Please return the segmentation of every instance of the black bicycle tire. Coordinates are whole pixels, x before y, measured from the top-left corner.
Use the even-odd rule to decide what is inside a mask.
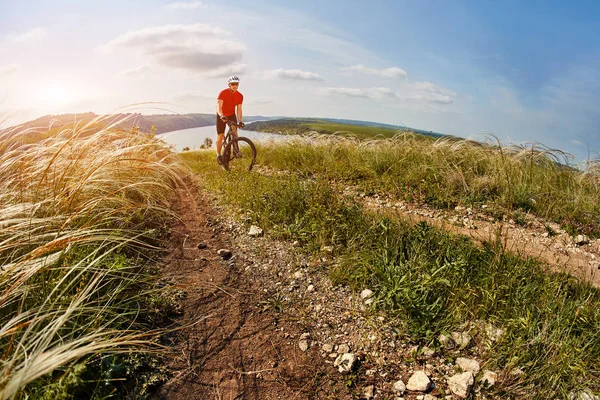
[[[250,164],[248,168],[248,172],[252,169],[256,161],[256,157],[257,153],[256,148],[254,144],[250,139],[245,137],[240,136],[235,139],[231,140],[225,147],[223,155],[223,166],[225,170],[229,170],[229,162],[233,160],[235,157],[229,157],[233,154],[232,149],[233,144],[237,141],[241,141],[245,142],[250,146],[252,153],[252,159]]]

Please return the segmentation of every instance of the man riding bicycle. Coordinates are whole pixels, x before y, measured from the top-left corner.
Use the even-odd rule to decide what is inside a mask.
[[[239,78],[236,76],[231,76],[228,80],[228,88],[221,91],[218,96],[217,103],[217,117],[216,121],[217,137],[216,143],[217,159],[218,164],[222,164],[222,158],[221,153],[227,121],[231,121],[236,124],[241,128],[245,126],[242,122],[242,111],[243,95],[238,91],[239,83]],[[237,129],[233,129],[232,134],[237,138]]]

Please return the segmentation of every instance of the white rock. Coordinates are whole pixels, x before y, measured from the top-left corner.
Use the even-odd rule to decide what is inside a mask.
[[[372,291],[369,289],[364,289],[360,294],[362,299],[364,300],[369,298],[373,296],[373,291]]]
[[[345,344],[340,344],[342,345],[339,345],[337,352],[341,354],[347,353],[351,352],[350,351],[349,345]]]
[[[251,225],[251,226],[248,232],[248,235],[252,237],[257,237],[263,235],[263,230],[259,227],[255,225]]]
[[[473,386],[474,380],[472,372],[465,372],[453,376],[448,379],[448,385],[452,393],[457,396],[461,398],[467,398]]]
[[[589,237],[585,235],[581,235],[581,234],[577,236],[575,240],[576,244],[580,246],[583,245],[589,244]]]
[[[494,342],[501,338],[504,334],[504,330],[500,328],[497,328],[490,324],[488,324],[485,329],[487,337],[493,342]]]
[[[570,395],[570,400],[600,400],[600,398],[589,391],[589,390],[585,389],[587,390],[583,390],[576,392],[571,392]]]
[[[309,346],[309,343],[307,339],[301,339],[298,344],[300,350],[304,352],[308,350]]]
[[[374,396],[375,387],[372,385],[365,387],[364,392],[364,398],[368,400],[373,398]]]
[[[432,349],[428,347],[423,347],[422,350],[422,354],[427,357],[431,357],[435,354],[435,350]]]
[[[297,270],[294,274],[294,278],[297,279],[301,279],[303,276],[302,272],[298,271]]]
[[[463,349],[467,347],[469,345],[472,338],[468,333],[464,332],[452,332],[451,336],[453,340],[459,348],[459,349]]]
[[[341,354],[335,359],[334,366],[338,366],[338,371],[343,374],[347,374],[351,372],[354,368],[357,359],[354,353],[346,353],[345,354]]]
[[[453,349],[456,345],[456,344],[453,339],[443,334],[441,334],[438,339],[438,340],[442,346],[446,349]]]
[[[475,360],[461,357],[458,357],[455,362],[456,365],[460,367],[463,371],[470,372],[472,372],[475,377],[479,373],[480,367],[479,363]]]
[[[314,290],[314,285],[310,284],[307,288],[307,292],[313,292]]]
[[[324,344],[323,344],[322,348],[324,352],[331,353],[333,350],[333,345],[328,343]]]
[[[482,378],[481,379],[481,383],[487,387],[490,387],[495,385],[497,377],[497,374],[494,372],[489,370],[485,370]]]
[[[429,394],[426,394],[423,398],[423,400],[437,400],[437,397],[434,396]]]
[[[402,394],[405,392],[406,388],[406,386],[402,380],[397,380],[393,385],[392,391],[397,394]]]
[[[407,386],[406,384],[406,389],[412,391],[425,392],[430,389],[432,383],[429,378],[424,371],[417,371],[410,377]]]

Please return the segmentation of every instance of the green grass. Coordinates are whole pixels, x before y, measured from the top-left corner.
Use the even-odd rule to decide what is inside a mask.
[[[148,386],[164,373],[152,366],[157,348],[156,329],[164,311],[154,306],[154,298],[161,295],[154,287],[154,263],[173,216],[169,206],[173,190],[185,173],[181,164],[168,147],[148,136],[105,130],[85,138],[77,136],[87,128],[83,126],[50,135],[43,141],[21,147],[19,132],[4,132],[0,138],[0,179],[3,183],[0,190],[0,398],[58,399],[65,398],[103,398],[111,396],[142,398]],[[137,386],[133,380],[134,374],[139,380]]]
[[[292,171],[306,177],[316,175],[348,185],[356,185],[369,194],[376,193],[417,203],[425,203],[438,208],[452,208],[457,205],[476,206],[486,204],[496,218],[504,216],[516,218],[524,213],[530,213],[560,224],[571,234],[582,233],[596,237],[600,236],[600,176],[597,164],[592,164],[586,173],[559,163],[568,161],[568,155],[538,145],[531,147],[484,145],[464,140],[430,138],[419,135],[405,133],[390,139],[365,141],[345,138],[313,138],[308,147],[304,140],[290,140],[281,145],[262,146],[259,161],[264,165]]]
[[[252,173],[227,174],[217,168],[210,152],[190,152],[180,156],[202,176],[207,188],[218,194],[222,203],[264,229],[272,237],[302,241],[304,251],[317,255],[323,245],[333,245],[337,261],[330,266],[329,272],[334,283],[345,283],[358,291],[368,286],[376,292],[375,306],[404,322],[402,327],[414,340],[436,345],[437,335],[458,329],[464,322],[474,322],[472,332],[486,367],[500,372],[506,377],[493,391],[499,398],[566,398],[571,391],[583,387],[600,391],[600,291],[563,274],[548,274],[538,260],[521,258],[505,252],[499,243],[489,243],[479,249],[466,238],[448,234],[424,224],[410,225],[395,215],[382,215],[365,211],[354,199],[340,196],[331,186],[330,177],[347,177],[345,169],[351,164],[347,159],[357,160],[351,169],[355,173],[360,168],[366,168],[362,179],[372,177],[368,164],[392,156],[374,144],[355,153],[354,146],[337,143],[324,149],[317,143],[310,146],[289,143],[259,147],[260,162],[278,166],[299,173],[269,176]],[[499,342],[489,343],[483,331],[486,323],[505,329],[506,333]],[[526,373],[517,377],[509,373],[517,366]]]
[[[376,137],[390,138],[397,134],[398,130],[390,128],[374,126],[361,126],[338,123],[316,119],[282,119],[284,120],[264,121],[254,122],[248,125],[247,129],[274,133],[278,133],[290,135],[317,133],[327,135],[333,135],[357,137],[364,139]]]

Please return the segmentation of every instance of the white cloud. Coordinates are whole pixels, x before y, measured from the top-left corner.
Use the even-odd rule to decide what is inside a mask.
[[[283,69],[277,69],[268,72],[268,75],[281,79],[294,80],[324,81],[324,79],[321,75],[311,72],[298,69],[285,70]]]
[[[0,66],[0,76],[6,75],[10,75],[16,72],[21,68],[20,64],[16,63],[11,63],[13,64],[3,65],[5,66]]]
[[[227,31],[204,24],[195,24],[191,25],[169,25],[144,29],[125,33],[112,40],[99,48],[109,52],[124,48],[137,50],[161,65],[168,67],[206,73],[218,73],[219,69],[230,66],[234,63],[240,61],[246,50],[245,46],[241,43],[232,39],[223,39],[231,36]]]
[[[452,104],[457,93],[448,89],[438,86],[430,82],[424,81],[426,82],[416,82],[403,85],[397,95],[399,99],[408,103],[419,103],[443,105]]]
[[[151,71],[150,67],[146,66],[142,66],[134,68],[133,68],[121,71],[119,74],[120,75],[128,77],[135,77],[140,75],[144,75],[150,72],[152,72]]]
[[[193,1],[191,2],[177,2],[171,3],[167,5],[167,8],[179,10],[187,10],[201,8],[207,8],[208,6],[198,1]]]
[[[342,68],[342,71],[352,73],[358,73],[383,77],[392,78],[407,78],[407,73],[403,69],[396,67],[392,67],[380,69],[372,68],[360,64]]]
[[[327,95],[340,95],[342,96],[353,97],[375,99],[381,99],[387,97],[391,97],[395,96],[394,92],[389,88],[382,87],[360,88],[331,87],[330,87],[321,90]]]
[[[13,39],[15,42],[23,44],[32,42],[43,38],[46,34],[45,30],[38,27],[24,33],[13,36]]]
[[[242,75],[246,72],[247,68],[247,64],[232,64],[215,69],[206,75],[209,77],[214,78],[221,78],[228,77],[234,75]]]

